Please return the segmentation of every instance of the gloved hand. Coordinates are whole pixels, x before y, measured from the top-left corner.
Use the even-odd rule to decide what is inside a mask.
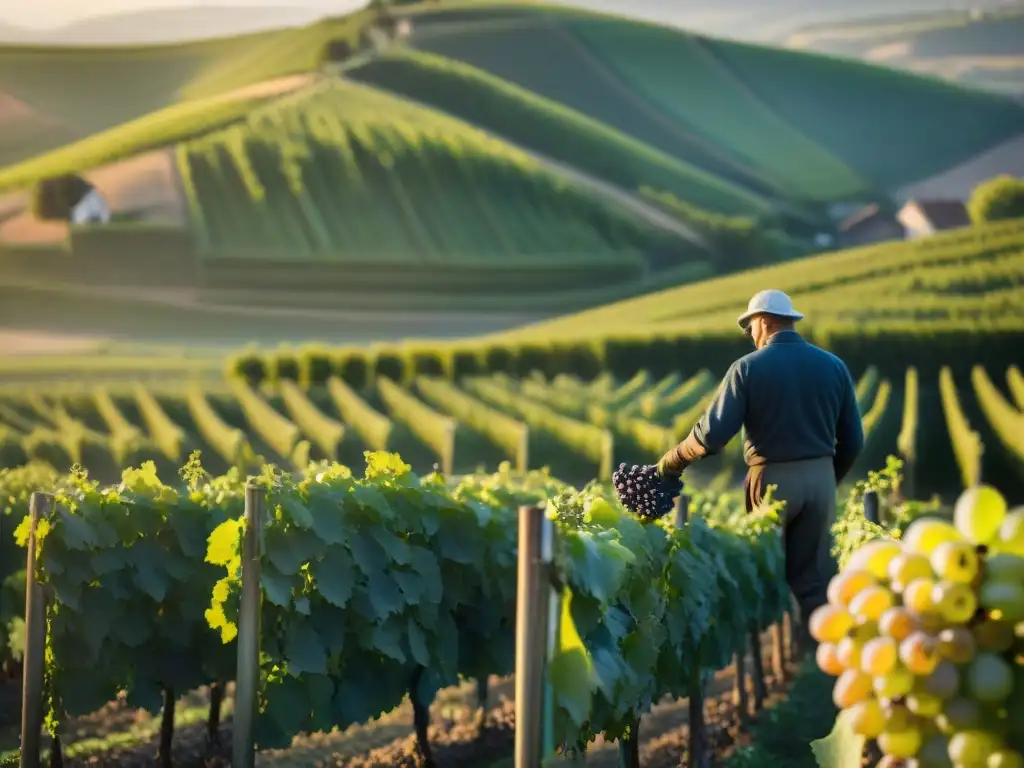
[[[673,448],[662,456],[657,465],[657,474],[661,477],[678,478],[688,465],[688,464],[679,457],[677,450]]]

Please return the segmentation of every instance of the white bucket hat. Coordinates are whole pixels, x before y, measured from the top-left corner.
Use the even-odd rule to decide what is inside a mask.
[[[784,292],[774,289],[768,289],[758,293],[750,299],[746,312],[739,316],[737,321],[741,329],[746,330],[750,318],[758,314],[766,314],[791,319],[795,321],[801,319],[805,316],[794,309],[791,298]]]

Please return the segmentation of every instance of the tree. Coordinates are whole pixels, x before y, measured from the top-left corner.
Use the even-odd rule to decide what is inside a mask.
[[[75,174],[69,173],[39,180],[33,187],[31,199],[31,209],[35,218],[43,220],[68,220],[74,207],[92,190],[92,186],[83,178]]]
[[[976,224],[1015,218],[1024,217],[1024,179],[1003,174],[978,184],[973,191],[967,207],[972,222]]]

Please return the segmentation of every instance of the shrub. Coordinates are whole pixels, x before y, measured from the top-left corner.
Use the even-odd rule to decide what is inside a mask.
[[[974,224],[1024,217],[1024,179],[1003,174],[978,184],[973,191],[968,204],[968,211],[971,219]]]

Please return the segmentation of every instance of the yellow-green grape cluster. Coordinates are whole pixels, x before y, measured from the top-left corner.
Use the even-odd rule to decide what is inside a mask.
[[[854,732],[875,741],[884,755],[881,765],[893,768],[1024,768],[1024,507],[1009,512],[1004,496],[989,486],[979,486],[964,492],[955,505],[952,523],[940,518],[920,518],[910,525],[901,539],[872,540],[853,553],[828,588],[828,602],[809,617],[809,632],[818,641],[817,662],[822,670],[837,678],[832,696],[837,707],[847,711]]]

